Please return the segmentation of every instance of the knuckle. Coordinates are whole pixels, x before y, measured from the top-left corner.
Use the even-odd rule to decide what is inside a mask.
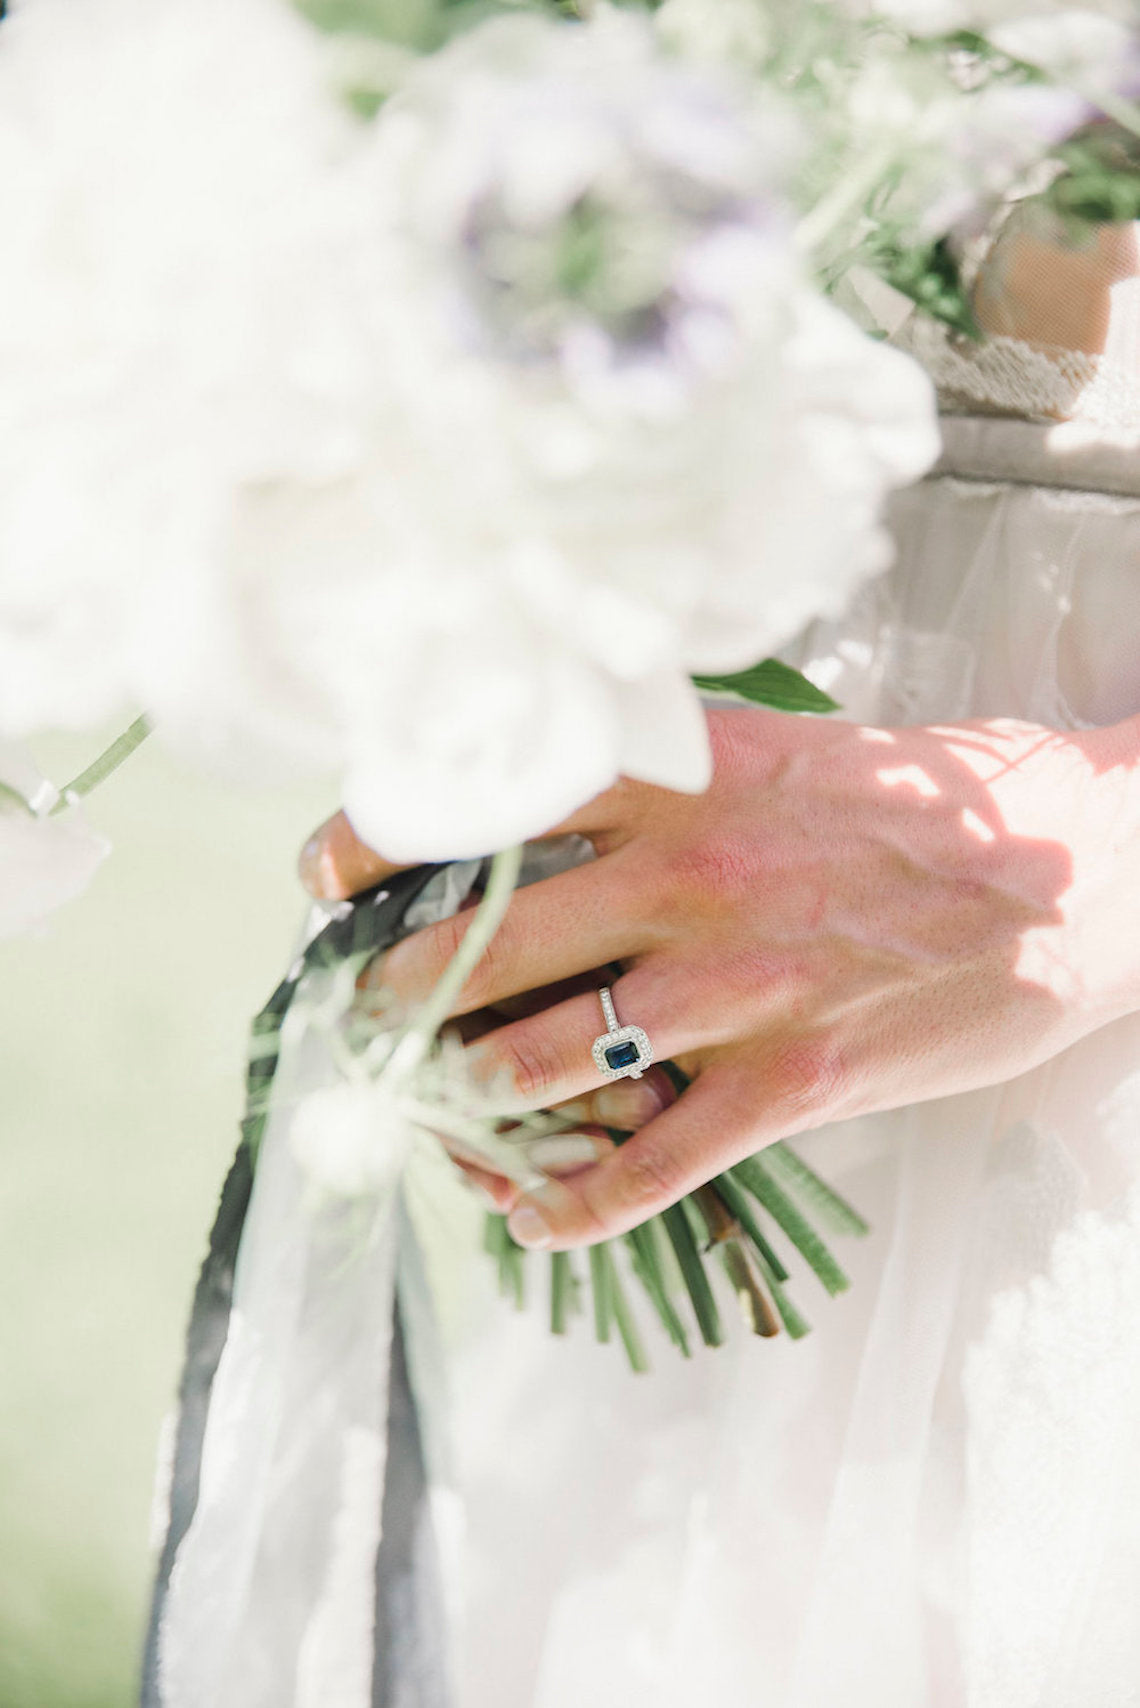
[[[571,1237],[575,1245],[592,1245],[614,1237],[617,1230],[618,1213],[612,1206],[592,1203],[585,1192],[577,1194],[577,1211]]]
[[[461,916],[457,915],[442,920],[421,933],[414,934],[391,952],[389,963],[394,976],[398,981],[412,968],[416,993],[425,995],[438,981],[456,953],[464,935],[465,927]]]
[[[673,852],[669,867],[669,881],[675,897],[687,908],[697,907],[703,910],[712,905],[730,903],[744,895],[755,897],[758,879],[756,842],[743,835],[733,835],[721,831],[717,835],[697,837]]]
[[[775,1103],[782,1113],[794,1120],[808,1124],[837,1109],[842,1103],[847,1089],[847,1075],[840,1051],[831,1039],[824,1037],[803,1036],[781,1043],[768,1061],[766,1077]]]
[[[519,1026],[513,1035],[502,1039],[501,1060],[518,1097],[530,1107],[540,1107],[549,1100],[549,1095],[564,1077],[564,1065],[555,1041],[540,1022],[533,1020]]]
[[[682,1169],[675,1155],[662,1143],[639,1138],[622,1148],[619,1167],[622,1207],[628,1210],[644,1211],[648,1214],[667,1206],[680,1196],[684,1188]]]
[[[517,995],[518,952],[517,931],[509,914],[486,946],[465,981],[459,1005],[465,1012],[479,1009],[505,997]],[[461,943],[474,915],[469,911],[456,916],[454,940],[456,949]]]

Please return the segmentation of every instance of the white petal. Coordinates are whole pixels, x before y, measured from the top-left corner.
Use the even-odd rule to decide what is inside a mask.
[[[22,934],[38,926],[54,910],[83,892],[110,848],[110,843],[93,831],[75,808],[54,817],[36,817],[0,800],[0,939]],[[23,750],[0,742],[0,780],[28,799],[43,797],[44,780]]]
[[[615,691],[622,737],[620,768],[624,775],[686,793],[700,793],[708,787],[712,776],[711,756],[705,715],[692,681],[679,673],[663,673],[634,684],[624,685]]]
[[[532,695],[519,709],[506,703],[492,723],[479,703],[479,674],[473,674],[468,722],[478,733],[466,744],[461,710],[432,729],[426,718],[406,717],[401,727],[379,726],[359,740],[346,780],[344,808],[363,840],[396,861],[430,861],[481,856],[545,832],[615,780],[618,772],[618,731],[611,700],[600,677],[555,659],[535,677]]]

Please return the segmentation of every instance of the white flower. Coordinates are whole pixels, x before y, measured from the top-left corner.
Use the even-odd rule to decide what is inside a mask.
[[[1067,0],[842,0],[845,10],[856,15],[886,17],[919,36],[969,30],[984,34],[1001,50],[1063,78],[1079,78],[1086,89],[1090,83],[1108,91],[1119,86],[1129,60],[1135,61],[1137,16],[1134,0],[1093,0],[1078,6]]]
[[[346,284],[352,203],[340,185],[357,128],[324,86],[317,37],[279,0],[18,0],[0,30],[0,511],[0,728],[19,735],[46,724],[83,724],[141,702],[162,713],[179,623],[192,641],[196,606],[186,591],[222,572],[240,493],[262,482],[327,478],[356,446],[361,388]],[[210,718],[214,672],[197,689],[202,718]]]
[[[50,812],[58,797],[23,750],[13,744],[0,742],[0,939],[21,935],[40,925],[49,914],[84,891],[111,845],[91,829],[75,807],[53,817]]]
[[[783,194],[796,139],[782,107],[721,74],[671,59],[644,18],[603,12],[588,25],[521,15],[484,24],[421,66],[371,130],[341,113],[324,90],[316,38],[275,0],[24,0],[0,35],[0,662],[0,729],[93,718],[124,698],[152,713],[167,736],[227,765],[238,758],[341,765],[351,812],[363,835],[401,859],[472,855],[546,829],[621,772],[687,790],[708,782],[707,738],[689,673],[745,667],[818,613],[833,611],[888,555],[877,512],[887,491],[921,474],[937,450],[930,386],[908,359],[872,343],[818,296],[795,260]]]
[[[378,461],[391,473],[384,499],[402,591],[392,594],[390,653],[379,670],[371,647],[383,613],[350,624],[341,681],[354,694],[348,808],[362,834],[397,857],[472,853],[547,827],[620,772],[681,789],[708,782],[707,738],[688,673],[743,668],[846,595],[889,556],[877,512],[887,490],[922,473],[937,450],[929,385],[914,365],[866,339],[807,284],[792,253],[783,188],[795,139],[783,110],[762,107],[731,78],[669,58],[644,19],[604,11],[588,26],[518,16],[481,26],[421,69],[376,125],[373,171],[388,236],[377,328],[391,399]]]
[[[1028,6],[1023,13],[1016,8],[995,17],[989,31],[995,45],[1012,56],[1044,69],[1059,80],[1068,80],[1087,92],[1136,92],[1140,62],[1140,18],[1131,0],[1108,0],[1098,8],[1068,8],[1044,9],[1038,5]]]
[[[383,1077],[374,1081],[352,1080],[311,1092],[298,1105],[290,1125],[290,1143],[296,1160],[314,1183],[332,1195],[350,1198],[384,1191],[397,1183],[415,1133],[399,1100]]]

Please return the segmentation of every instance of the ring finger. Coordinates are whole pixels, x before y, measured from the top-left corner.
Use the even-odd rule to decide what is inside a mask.
[[[621,1081],[608,1082],[593,1060],[592,1045],[607,1028],[596,992],[579,995],[529,1017],[498,1028],[469,1047],[467,1054],[472,1071],[504,1113],[535,1110],[617,1089]],[[640,1025],[648,1034],[655,1058],[665,1060],[725,1041],[693,1030],[690,1022],[677,1019],[657,960],[649,958],[620,979],[611,992],[620,1025]]]

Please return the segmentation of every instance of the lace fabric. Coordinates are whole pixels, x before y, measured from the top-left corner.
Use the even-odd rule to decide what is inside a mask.
[[[975,414],[1012,417],[1029,422],[1078,422],[1110,440],[1140,441],[1140,363],[1132,364],[1116,353],[1095,355],[1054,346],[1044,348],[1000,334],[973,345],[941,325],[916,314],[895,336],[892,342],[914,356],[934,379],[943,411],[950,415]]]
[[[975,309],[987,335],[976,343],[915,312],[894,325],[894,342],[913,355],[933,378],[944,413],[1011,417],[1030,422],[1079,423],[1090,437],[1135,443],[1140,436],[1140,225],[1104,225],[1073,234],[1058,225],[1054,216],[1033,201],[1011,208],[995,238],[972,269]]]

